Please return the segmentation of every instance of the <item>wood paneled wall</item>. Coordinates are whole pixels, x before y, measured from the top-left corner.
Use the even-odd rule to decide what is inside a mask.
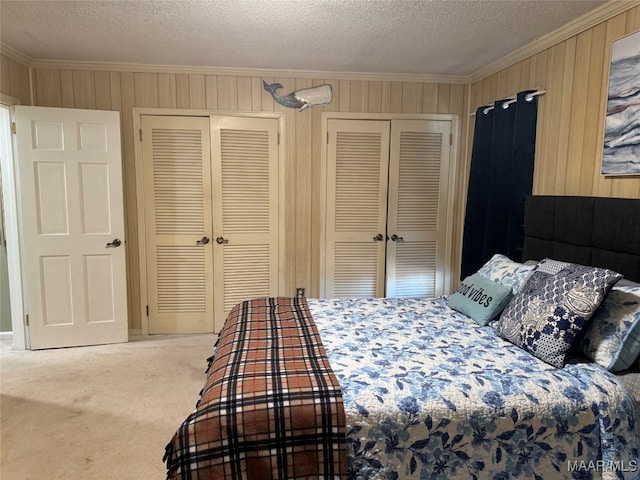
[[[286,194],[285,217],[287,235],[284,240],[286,255],[285,287],[281,293],[294,296],[296,287],[305,287],[308,296],[318,296],[320,279],[320,228],[321,116],[323,111],[366,113],[443,113],[460,115],[463,132],[466,115],[466,85],[447,84],[314,78],[275,78],[194,74],[142,73],[119,71],[89,71],[36,68],[33,73],[34,91],[34,105],[42,106],[117,110],[121,112],[123,146],[130,327],[140,329],[140,298],[137,212],[136,207],[136,177],[134,155],[133,107],[153,107],[238,112],[280,111],[285,114],[285,184]],[[322,108],[312,108],[302,112],[280,106],[263,87],[262,80],[282,83],[284,92],[326,83],[332,84],[334,95],[332,103]]]
[[[534,194],[577,195],[634,198],[640,198],[640,176],[626,177],[605,177],[601,175],[601,166],[611,46],[613,40],[640,29],[640,5],[631,9],[471,85],[470,100],[470,112],[475,112],[476,108],[511,95],[523,90],[541,88],[546,90],[546,94],[540,97],[534,178]],[[467,140],[470,146],[472,132]]]
[[[0,55],[0,93],[18,99],[21,105],[30,105],[31,100],[30,95],[30,87],[29,68],[26,66],[4,55]]]

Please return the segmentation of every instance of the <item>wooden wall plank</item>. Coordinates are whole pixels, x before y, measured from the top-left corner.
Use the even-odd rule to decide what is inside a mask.
[[[390,101],[390,107],[389,111],[393,113],[402,113],[403,101],[402,103],[403,91],[403,82],[393,81],[395,82],[391,82]]]
[[[205,75],[197,74],[189,74],[189,100],[190,108],[195,109],[206,109],[206,98]]]
[[[600,94],[607,89],[607,85],[603,83],[604,75],[588,75],[586,96],[582,159],[583,159],[578,189],[579,195],[591,195],[595,176],[600,176],[603,141],[604,122],[606,111],[606,98]],[[601,72],[607,68],[602,47],[606,34],[606,24],[600,24],[591,30],[591,39],[588,72]]]
[[[18,99],[21,105],[31,105],[30,73],[28,66],[22,64],[4,55],[0,54],[0,92],[11,97]]]
[[[556,175],[554,189],[554,193],[561,194],[565,194],[567,165],[567,158],[569,151],[569,140],[571,121],[572,98],[571,94],[573,86],[574,71],[575,63],[576,39],[574,37],[566,42],[566,46],[564,52],[564,59],[562,73],[562,79],[560,99],[559,126],[559,138],[557,152]]]
[[[205,78],[205,101],[206,109],[214,110],[218,110],[218,99],[217,80],[217,76],[213,75],[207,75]]]
[[[439,84],[438,87],[438,93],[439,91],[438,100],[437,113],[449,113],[450,109],[450,92],[451,86],[447,84]]]
[[[257,112],[262,111],[262,101],[264,89],[261,78],[257,77],[251,77],[251,110]]]
[[[518,84],[514,92],[519,92],[528,89],[531,84],[532,72],[532,61],[531,57],[521,62],[521,69]]]
[[[578,195],[582,165],[584,161],[583,154],[586,104],[585,100],[587,93],[591,43],[591,30],[576,36],[573,71],[572,78],[568,79],[571,85],[571,91],[566,93],[571,96],[571,113],[567,138],[567,155],[563,193],[569,195]]]
[[[310,277],[308,287],[307,296],[318,296],[320,289],[320,263],[321,251],[322,213],[325,209],[321,203],[321,180],[323,168],[325,163],[322,157],[322,146],[325,141],[325,137],[321,135],[322,127],[322,115],[326,108],[312,108],[311,129],[311,148],[310,189],[308,194],[310,205],[310,251],[307,255],[310,260]],[[328,82],[318,79],[313,82],[314,85],[319,85]],[[372,89],[370,85],[369,92],[369,109],[371,106]]]
[[[217,90],[218,95],[217,100],[219,110],[228,111],[236,110],[238,106],[237,83],[237,77],[233,76],[217,76]]]
[[[185,74],[176,74],[176,105],[178,109],[190,109],[190,86],[189,75]]]
[[[423,92],[422,96],[423,100],[422,105],[422,112],[437,112],[438,98],[439,93],[438,90],[438,84],[434,83],[423,83]]]
[[[71,72],[73,85],[72,92],[74,108],[94,109],[96,108],[95,99],[95,90],[94,71],[82,71],[76,70]]]
[[[13,91],[12,84],[12,72],[18,69],[12,65],[12,60],[7,57],[3,55],[0,55],[0,92],[7,95],[12,96]]]
[[[130,317],[130,327],[134,329],[141,329],[140,308],[140,278],[138,269],[139,261],[138,228],[137,213],[136,180],[134,149],[133,117],[131,113],[136,104],[135,80],[133,72],[120,72],[121,110],[128,113],[121,118],[123,154],[123,182],[124,190],[125,226],[127,242],[127,261],[129,266],[128,271],[127,283],[129,296],[128,308]]]
[[[339,110],[337,111],[346,112],[350,111],[350,103],[351,97],[350,93],[351,83],[349,80],[342,80],[338,82],[340,95],[339,96],[339,100],[338,104]]]
[[[95,86],[95,105],[98,110],[112,110],[111,96],[110,73],[106,71],[96,71],[94,76]]]
[[[367,111],[371,113],[381,112],[382,98],[382,82],[378,81],[370,81],[368,83],[369,87],[368,92],[367,107]]]
[[[39,106],[58,107],[62,107],[62,96],[60,71],[56,69],[36,69],[34,72],[35,93],[34,104]]]
[[[149,73],[133,73],[134,85],[135,105],[142,107],[159,107],[159,79],[157,74]]]
[[[110,88],[110,96],[112,109],[115,111],[121,111],[121,122],[124,115],[122,108],[121,78],[119,72],[109,72]]]
[[[520,86],[522,70],[522,61],[513,65],[507,69],[506,79],[506,83],[504,97],[509,97],[521,90],[520,89]]]
[[[74,100],[73,79],[73,71],[69,70],[61,70],[60,74],[62,101],[62,107],[67,108],[74,108],[75,106]]]
[[[251,77],[243,77],[237,77],[237,97],[238,95],[237,107],[239,111],[249,112],[252,111],[252,88]]]
[[[387,81],[383,81],[381,85],[382,94],[381,99],[381,108],[380,113],[386,113],[391,112],[391,82]]]
[[[414,82],[404,83],[403,87],[402,104],[402,113],[417,113],[421,112],[423,103],[423,87],[422,83]]]
[[[162,73],[158,75],[158,106],[162,108],[176,108],[177,104],[176,93],[177,93],[176,78],[175,74],[166,74]]]
[[[368,95],[368,88],[364,84],[368,84],[368,82],[353,80],[348,82],[349,86],[349,101],[345,111],[348,111],[356,113],[361,113],[366,111],[365,106],[369,106],[364,94]]]

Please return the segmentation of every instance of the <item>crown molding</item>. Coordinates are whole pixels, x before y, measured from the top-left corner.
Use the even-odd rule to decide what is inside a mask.
[[[640,0],[610,0],[609,2],[568,23],[556,30],[540,38],[480,69],[470,75],[470,82],[474,83],[505,69],[538,53],[589,29],[609,19],[630,9],[640,5]]]
[[[10,59],[28,68],[31,66],[33,60],[28,56],[19,51],[12,47],[0,41],[0,53]]]
[[[280,77],[350,80],[385,81],[416,82],[460,84],[468,84],[471,76],[465,75],[404,74],[398,73],[318,71],[264,69],[175,65],[89,62],[33,59],[30,66],[34,68],[51,69],[74,70],[113,71],[144,73],[193,74],[229,76]]]

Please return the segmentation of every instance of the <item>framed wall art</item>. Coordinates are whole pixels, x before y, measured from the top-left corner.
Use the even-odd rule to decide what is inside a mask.
[[[612,42],[606,112],[603,156],[602,161],[602,174],[608,176],[633,175],[640,175],[640,30]]]

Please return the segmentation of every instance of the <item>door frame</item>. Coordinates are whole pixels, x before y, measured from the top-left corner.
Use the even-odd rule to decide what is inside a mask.
[[[450,293],[454,283],[453,266],[453,234],[454,220],[453,216],[455,204],[455,187],[458,174],[460,141],[460,119],[458,114],[411,114],[389,113],[360,113],[338,112],[323,112],[321,122],[321,138],[328,139],[328,120],[370,120],[374,121],[415,120],[450,121],[451,125],[452,139],[451,137],[450,162],[447,189],[447,215],[445,228],[447,241],[445,245],[445,269],[443,281],[444,293]],[[328,150],[327,141],[321,141],[320,194],[320,264],[319,268],[320,278],[319,289],[321,298],[325,296],[326,288],[326,214],[327,190],[327,160]]]
[[[0,98],[1,109],[6,109],[7,117],[9,122],[8,129],[2,128],[0,135],[3,139],[3,143],[7,155],[1,155],[2,161],[3,206],[5,217],[5,231],[7,242],[7,258],[10,293],[10,301],[12,328],[12,348],[16,350],[30,349],[30,341],[28,333],[28,328],[25,324],[24,281],[22,266],[22,242],[20,234],[21,229],[18,198],[19,194],[16,187],[16,155],[13,137],[10,127],[14,122],[13,106],[22,104],[18,99],[2,94]]]
[[[140,284],[140,331],[130,331],[130,334],[149,335],[149,320],[146,309],[148,302],[148,282],[146,258],[146,230],[144,204],[144,194],[142,144],[140,140],[142,116],[148,115],[159,116],[178,116],[205,117],[209,118],[218,116],[235,117],[269,118],[278,120],[279,139],[278,144],[278,183],[279,187],[278,206],[279,223],[278,228],[278,235],[280,240],[278,244],[279,255],[278,276],[278,291],[282,291],[284,287],[285,257],[285,241],[281,241],[286,238],[285,223],[285,202],[286,198],[285,167],[285,112],[244,112],[217,110],[134,107],[133,112],[134,157],[136,176],[136,203],[138,219],[137,225],[138,235],[138,251]]]

